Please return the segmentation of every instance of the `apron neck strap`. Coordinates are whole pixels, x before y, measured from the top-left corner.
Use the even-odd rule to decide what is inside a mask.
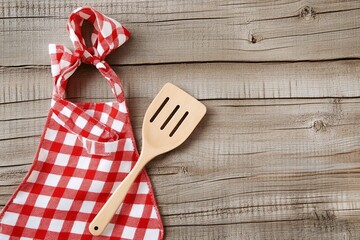
[[[81,63],[92,64],[97,68],[107,81],[116,97],[117,101],[124,102],[124,93],[118,77],[109,65],[104,61],[105,57],[128,40],[130,35],[126,28],[114,19],[110,18],[89,7],[83,7],[74,11],[70,16],[66,27],[74,47],[74,53],[62,45],[49,44],[49,51],[51,62],[51,71],[54,78],[54,88],[53,95],[64,98],[68,78],[74,73]],[[93,31],[91,37],[91,42],[92,46],[87,47],[81,31],[85,20],[93,24]]]

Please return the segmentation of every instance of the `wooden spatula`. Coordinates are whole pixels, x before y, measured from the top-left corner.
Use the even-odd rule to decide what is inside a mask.
[[[93,235],[97,236],[101,234],[109,223],[122,202],[135,179],[147,163],[155,157],[161,154],[169,151],[175,148],[185,141],[206,113],[206,107],[200,102],[173,84],[167,83],[161,90],[149,106],[144,117],[142,132],[142,149],[140,157],[134,167],[124,180],[116,189],[89,225],[89,230]]]

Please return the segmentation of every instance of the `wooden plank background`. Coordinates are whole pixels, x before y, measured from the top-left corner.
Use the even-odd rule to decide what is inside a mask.
[[[140,128],[145,109],[164,83],[173,82],[198,98],[208,107],[208,114],[189,140],[178,149],[158,158],[147,167],[153,183],[166,230],[166,239],[360,239],[360,1],[320,0],[295,1],[207,0],[194,1],[186,0],[158,1],[147,0],[73,1],[49,1],[41,0],[27,1],[1,0],[0,5],[0,206],[4,205],[28,170],[33,159],[49,107],[52,85],[47,48],[48,43],[60,43],[71,47],[65,28],[67,18],[71,11],[80,6],[89,5],[123,23],[132,33],[131,40],[110,56],[108,60],[123,81],[137,139],[140,144]],[[82,65],[72,78],[68,91],[68,96],[77,101],[90,100],[101,101],[113,98],[107,85],[93,67]]]

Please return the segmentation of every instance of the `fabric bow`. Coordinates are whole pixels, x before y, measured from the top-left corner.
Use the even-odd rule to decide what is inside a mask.
[[[108,17],[89,7],[83,7],[74,11],[70,16],[66,27],[69,34],[70,38],[74,46],[75,54],[63,45],[53,44],[49,44],[49,51],[51,62],[51,71],[55,81],[55,94],[57,94],[61,97],[63,96],[66,88],[67,79],[72,75],[82,62],[95,65],[106,79],[109,80],[111,86],[116,92],[118,78],[108,65],[104,60],[107,55],[127,41],[130,35],[129,31],[118,22],[112,18]],[[91,37],[92,47],[87,47],[81,31],[82,26],[85,20],[86,20],[93,24],[94,28]]]

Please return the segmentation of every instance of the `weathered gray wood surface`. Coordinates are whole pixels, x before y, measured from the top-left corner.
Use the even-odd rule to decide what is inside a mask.
[[[77,6],[90,5],[122,22],[132,33],[132,39],[111,56],[109,61],[123,80],[137,138],[139,143],[141,122],[147,105],[165,82],[170,81],[180,86],[203,101],[208,107],[208,115],[188,141],[177,150],[160,157],[147,168],[154,186],[165,227],[166,239],[360,239],[360,1],[185,1],[39,1],[7,1],[0,2],[0,205],[4,205],[29,168],[36,149],[49,106],[52,86],[47,49],[47,43],[62,43],[71,46],[65,30],[66,18]],[[87,100],[100,101],[113,98],[106,83],[91,66],[83,66],[74,74],[67,94],[76,101]]]

